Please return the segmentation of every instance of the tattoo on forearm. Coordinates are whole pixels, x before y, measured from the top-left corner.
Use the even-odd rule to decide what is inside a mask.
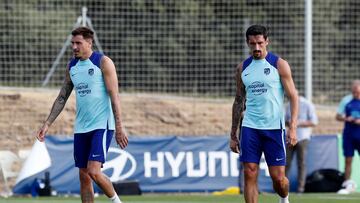
[[[237,139],[237,134],[236,134],[239,127],[239,125],[242,121],[243,112],[245,109],[245,100],[246,96],[245,87],[243,83],[242,84],[241,75],[242,67],[240,66],[238,66],[237,70],[236,68],[236,73],[235,77],[236,81],[236,86],[237,90],[235,99],[233,104],[232,111],[232,119],[231,134],[231,139]]]
[[[237,137],[236,132],[239,126],[240,120],[242,120],[242,115],[244,110],[243,105],[244,107],[243,100],[240,96],[237,96],[235,99],[232,110],[232,119],[231,132],[231,136],[232,138],[236,138]]]
[[[64,107],[66,103],[66,102],[70,95],[73,88],[73,84],[70,82],[64,82],[64,83],[57,98],[56,99],[53,105],[50,113],[48,119],[47,117],[47,122],[50,124],[54,122],[58,115],[60,114]]]
[[[120,102],[116,99],[112,99],[112,102],[111,103],[114,116],[115,122],[116,127],[121,127],[121,115],[120,106],[116,104],[116,102]]]
[[[243,113],[245,105],[245,96],[243,95],[239,95],[238,97],[237,95],[233,104],[232,113],[232,121],[231,134],[231,138],[233,138],[233,139],[237,138],[236,132],[237,132],[240,122],[242,121]]]

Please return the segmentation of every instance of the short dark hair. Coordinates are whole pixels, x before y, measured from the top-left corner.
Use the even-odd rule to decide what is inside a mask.
[[[75,29],[70,33],[74,36],[78,35],[82,35],[84,39],[91,39],[93,42],[94,38],[94,33],[90,28],[86,27],[79,27]]]
[[[246,34],[246,38],[247,42],[249,40],[249,36],[262,35],[263,35],[264,39],[266,40],[268,36],[268,28],[262,25],[252,25],[247,29]]]

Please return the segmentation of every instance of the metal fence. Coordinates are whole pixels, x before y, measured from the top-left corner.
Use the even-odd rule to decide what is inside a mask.
[[[244,33],[248,26],[255,23],[267,25],[270,29],[270,43],[269,50],[279,55],[290,63],[295,83],[301,94],[305,93],[305,0],[169,0],[88,0],[0,0],[0,86],[21,87],[59,87],[63,80],[65,68],[72,54],[67,41],[70,33],[74,27],[84,23],[94,29],[98,38],[95,49],[100,49],[115,61],[122,93],[146,93],[147,96],[136,96],[135,101],[125,96],[124,103],[126,125],[132,134],[164,134],[183,135],[228,134],[231,118],[231,102],[228,98],[233,97],[235,88],[234,75],[236,65],[248,56]],[[360,0],[317,0],[312,2],[312,43],[312,83],[313,101],[319,105],[337,103],[342,96],[349,93],[349,86],[352,80],[360,78],[359,64],[360,28]],[[30,102],[24,101],[13,95],[1,100],[0,125],[0,141],[5,142],[17,135],[27,135],[28,141],[33,139],[33,134],[47,114],[56,92],[47,94],[51,101],[43,103],[30,90],[23,95],[31,98]],[[71,134],[71,126],[74,114],[73,99],[67,107],[53,133]],[[213,106],[208,103],[202,106],[198,105],[199,99],[204,98],[225,98],[221,105]],[[165,95],[186,96],[185,102],[173,103]],[[325,132],[337,132],[336,124],[332,119],[323,125],[333,129]],[[16,102],[21,106],[21,112],[14,112]],[[151,99],[148,95],[161,95],[162,99]],[[333,109],[329,112],[322,117],[333,117]],[[220,114],[213,109],[222,109]],[[87,11],[83,13],[82,7],[86,7]],[[6,94],[3,87],[0,92]],[[138,120],[139,116],[145,120]]]
[[[0,0],[0,86],[41,86],[53,65],[54,71],[47,86],[59,86],[63,79],[64,69],[71,55],[70,49],[66,47],[66,39],[82,12],[82,6],[88,7],[87,16],[97,34],[101,46],[105,53],[113,59],[117,67],[122,91],[133,92],[155,92],[194,95],[209,95],[217,97],[233,95],[234,86],[233,75],[235,66],[249,54],[244,39],[244,31],[250,24],[259,23],[267,25],[270,29],[271,50],[290,62],[299,92],[304,93],[305,76],[304,63],[304,31],[305,1],[283,0],[183,0],[179,1],[171,0],[122,0],[91,1],[79,0],[72,1],[42,0]],[[358,55],[360,42],[357,36],[360,34],[359,22],[360,4],[357,0],[313,0],[313,98],[316,103],[335,103],[347,92],[351,80],[359,78],[360,72],[358,68],[360,61]],[[60,51],[65,45],[65,53],[61,56]],[[53,64],[59,56],[59,65]]]

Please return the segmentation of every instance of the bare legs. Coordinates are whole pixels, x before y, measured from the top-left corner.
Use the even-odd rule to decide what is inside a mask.
[[[270,175],[272,179],[273,183],[273,187],[275,191],[279,196],[283,198],[287,196],[288,196],[289,190],[289,182],[285,175],[285,166],[270,166],[269,169]]]
[[[345,175],[344,173],[345,177],[344,176],[345,180],[350,180],[351,176],[352,164],[352,157],[345,157]]]
[[[93,188],[92,181],[88,173],[86,168],[80,168],[79,171],[80,183],[80,187],[81,197],[82,203],[93,203],[94,201],[94,193]]]
[[[110,198],[114,196],[115,195],[115,191],[111,182],[101,171],[101,163],[96,161],[89,161],[88,164],[87,168],[80,168],[79,172],[80,180],[80,186],[82,203],[93,203],[94,201],[94,194],[92,182],[93,181],[100,187],[106,196]]]
[[[257,203],[258,201],[258,188],[257,183],[258,171],[259,169],[258,164],[254,163],[244,163],[244,173],[245,181],[244,190],[244,194],[245,202],[248,203]]]
[[[259,168],[257,163],[244,163],[244,169],[245,185],[244,192],[245,202],[248,203],[257,203],[258,201],[258,191],[257,180]],[[289,182],[287,178],[285,176],[285,166],[270,166],[269,169],[270,175],[272,179],[273,183],[273,187],[276,192],[280,197],[284,198],[288,196],[289,190]]]

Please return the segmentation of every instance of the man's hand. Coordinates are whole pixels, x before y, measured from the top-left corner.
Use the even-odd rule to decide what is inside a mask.
[[[347,116],[349,117],[345,117],[345,121],[348,122],[355,122],[355,119],[351,116]]]
[[[353,120],[353,123],[357,125],[360,125],[360,119],[358,118],[357,118]]]
[[[121,147],[119,148],[124,149],[128,144],[128,136],[126,131],[125,128],[121,128],[120,130],[116,130],[116,134],[115,137],[117,144]]]
[[[48,130],[49,126],[49,125],[46,121],[44,124],[39,130],[36,137],[40,142],[43,142],[45,138],[45,136]]]
[[[293,147],[297,144],[297,142],[296,129],[292,128],[294,129],[289,128],[291,129],[288,129],[287,137],[286,138],[286,142],[288,146]]]
[[[235,153],[240,153],[239,146],[239,139],[238,141],[237,137],[235,138],[230,138],[230,143],[229,143],[231,151]]]

